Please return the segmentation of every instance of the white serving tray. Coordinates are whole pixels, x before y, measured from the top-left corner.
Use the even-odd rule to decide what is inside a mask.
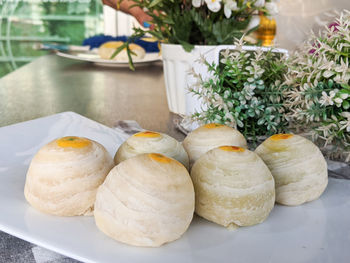
[[[93,217],[58,217],[46,215],[35,210],[26,202],[23,193],[26,172],[32,157],[40,147],[57,137],[68,135],[86,136],[99,142],[113,155],[126,136],[98,123],[71,112],[67,112],[1,128],[0,130],[0,230],[28,241],[81,261],[102,263],[117,262],[183,263],[188,262],[227,262],[244,263],[267,262],[286,263],[290,262],[349,263],[350,256],[350,180],[330,179],[328,188],[319,200],[297,207],[288,207],[276,205],[269,217],[264,223],[250,227],[244,227],[231,231],[195,216],[188,230],[181,239],[158,248],[138,248],[119,243],[106,236],[96,228]]]

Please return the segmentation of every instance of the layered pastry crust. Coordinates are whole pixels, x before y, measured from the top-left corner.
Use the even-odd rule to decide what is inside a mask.
[[[126,140],[119,148],[114,158],[115,164],[118,164],[123,161],[130,158],[140,154],[147,153],[157,153],[162,154],[171,158],[175,159],[180,162],[188,169],[189,165],[189,159],[187,154],[181,143],[167,134],[149,131],[143,131],[135,134]]]
[[[136,246],[157,247],[165,243],[173,241],[179,238],[187,229],[192,219],[194,210],[194,191],[192,181],[185,167],[177,161],[159,154],[142,154],[126,160],[121,163],[112,169],[104,182],[100,187],[97,193],[94,214],[97,227],[103,232],[114,239],[127,244]]]
[[[223,125],[214,123],[210,123],[200,127],[188,134],[183,143],[183,145],[189,156],[190,160],[191,167],[197,159],[202,155],[210,150],[223,145],[232,145],[240,147],[247,148],[247,144],[246,140],[242,134],[238,131],[230,127]]]
[[[112,158],[103,146],[96,142],[85,138],[70,136],[55,140],[42,147],[34,157],[27,173],[24,191],[25,199],[35,208],[45,213],[61,216],[91,215],[95,199],[97,189],[102,183],[108,173],[114,165]]]
[[[196,203],[195,210],[197,214],[211,221],[226,227],[247,226],[256,224],[264,221],[267,217],[274,206],[275,196],[274,180],[268,168],[257,154],[243,148],[234,146],[221,146],[206,153],[199,158],[192,167],[191,174],[195,190],[196,198]]]
[[[328,179],[327,164],[319,148],[310,141],[301,136],[290,134],[276,134],[264,141],[255,151],[264,161],[270,169],[276,184],[276,201],[281,204],[293,206],[298,205],[317,199],[324,191],[328,183]]]

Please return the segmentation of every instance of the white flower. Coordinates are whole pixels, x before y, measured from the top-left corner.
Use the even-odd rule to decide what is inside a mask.
[[[231,0],[226,0],[225,2],[224,9],[224,13],[226,17],[226,18],[230,18],[232,13],[232,11],[238,10],[237,3],[235,1]]]
[[[334,105],[333,99],[336,94],[336,93],[333,89],[331,92],[330,90],[330,94],[328,97],[328,94],[324,91],[322,92],[322,96],[319,101],[321,103],[321,107],[322,106]]]
[[[260,23],[260,17],[257,15],[253,15],[251,18],[249,23],[246,29],[245,30],[246,32],[253,28],[258,26]]]
[[[201,6],[203,4],[203,0],[192,0],[192,5],[197,8]]]
[[[277,15],[278,13],[278,8],[277,4],[273,2],[268,2],[270,3],[266,3],[265,6],[268,12],[271,16]]]
[[[213,12],[218,12],[221,8],[221,0],[205,0],[206,3],[209,10]]]
[[[340,130],[346,129],[345,130],[350,133],[350,112],[343,112],[340,114],[344,117],[348,119],[346,120],[340,121],[339,124],[343,126],[339,128],[341,129]]]
[[[254,4],[255,7],[263,7],[265,4],[265,0],[257,0]]]
[[[334,99],[335,104],[336,102],[337,107],[340,107],[343,101],[341,98],[338,97]]]

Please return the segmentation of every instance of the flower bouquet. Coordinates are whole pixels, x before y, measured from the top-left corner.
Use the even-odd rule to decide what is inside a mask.
[[[153,25],[148,29],[134,28],[134,34],[125,45],[116,50],[112,57],[119,53],[124,48],[135,39],[148,33],[163,43],[180,44],[188,52],[194,48],[194,45],[211,45],[232,44],[235,38],[241,38],[243,34],[247,33],[258,28],[259,20],[258,13],[268,14],[269,13],[276,13],[277,7],[273,0],[170,0],[134,0],[136,6],[140,7],[153,19],[151,23]],[[130,66],[133,68],[132,60],[130,55]],[[128,53],[132,52],[128,49]]]

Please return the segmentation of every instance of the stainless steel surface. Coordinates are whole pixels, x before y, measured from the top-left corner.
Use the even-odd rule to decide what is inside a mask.
[[[120,68],[97,67],[89,63],[73,61],[53,55],[49,55],[40,58],[0,79],[0,127],[65,111],[73,111],[94,120],[111,127],[119,120],[133,119],[137,121],[143,128],[167,133],[179,140],[183,140],[183,135],[174,128],[173,121],[174,115],[168,111],[162,67],[158,64],[146,67],[137,68],[135,72]]]

